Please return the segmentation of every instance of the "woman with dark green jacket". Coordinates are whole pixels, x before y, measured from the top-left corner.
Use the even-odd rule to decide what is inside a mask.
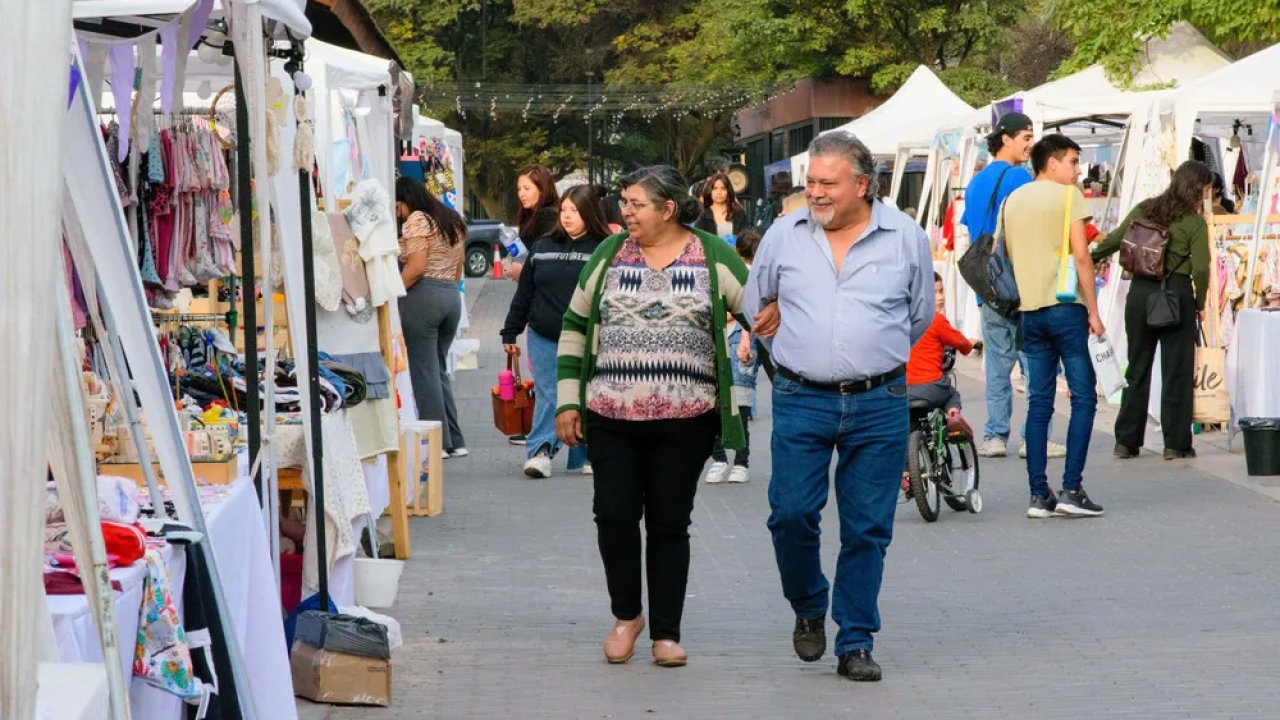
[[[1213,173],[1203,162],[1187,161],[1176,170],[1170,185],[1162,194],[1141,203],[1091,252],[1095,262],[1116,252],[1131,224],[1138,219],[1167,229],[1169,238],[1165,258],[1166,286],[1178,296],[1181,316],[1177,325],[1165,328],[1152,328],[1147,321],[1147,299],[1161,291],[1161,282],[1134,276],[1127,295],[1124,318],[1128,347],[1127,387],[1123,392],[1120,411],[1115,424],[1115,456],[1124,459],[1136,457],[1143,445],[1147,420],[1152,366],[1157,345],[1160,349],[1162,386],[1161,415],[1165,460],[1192,457],[1193,371],[1198,318],[1205,307],[1209,286],[1210,258],[1208,228],[1201,211],[1206,189],[1212,185]]]
[[[570,447],[586,439],[594,474],[594,512],[615,622],[603,645],[608,662],[626,663],[644,626],[641,592],[641,517],[647,530],[646,557],[653,656],[657,665],[684,666],[688,656],[679,644],[690,554],[688,530],[698,479],[718,434],[728,448],[742,447],[744,432],[734,398],[725,329],[727,312],[749,327],[741,309],[748,270],[730,246],[716,236],[687,227],[700,216],[698,202],[686,193],[687,184],[674,168],[658,166],[638,170],[621,180],[621,203],[628,230],[603,242],[584,268],[566,314],[558,348],[557,436]]]

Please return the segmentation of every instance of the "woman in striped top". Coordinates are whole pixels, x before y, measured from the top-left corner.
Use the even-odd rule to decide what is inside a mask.
[[[610,663],[627,662],[646,623],[642,614],[640,518],[645,519],[647,571],[653,656],[659,666],[682,666],[688,658],[679,641],[690,554],[688,530],[698,479],[718,433],[728,447],[742,447],[743,429],[733,395],[725,328],[727,311],[741,321],[746,267],[729,246],[714,235],[688,228],[700,215],[698,203],[685,192],[686,183],[674,168],[659,166],[639,170],[621,180],[621,204],[628,231],[602,242],[581,275],[565,316],[558,351],[557,435],[571,447],[589,438],[588,455],[594,469],[594,512],[615,622],[603,646]]]

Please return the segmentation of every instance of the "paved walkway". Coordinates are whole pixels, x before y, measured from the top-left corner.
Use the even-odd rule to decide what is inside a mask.
[[[880,684],[853,684],[834,675],[834,658],[807,665],[794,658],[789,644],[793,617],[781,593],[765,521],[770,415],[764,392],[752,482],[744,486],[700,486],[693,526],[693,562],[683,633],[691,664],[675,671],[647,663],[647,645],[624,667],[607,666],[599,647],[611,620],[590,510],[591,480],[563,473],[563,454],[551,480],[529,481],[518,472],[524,454],[492,430],[487,392],[500,361],[497,334],[514,286],[506,282],[472,283],[472,336],[483,340],[481,371],[461,373],[456,385],[471,458],[447,461],[446,512],[437,518],[413,521],[414,554],[406,569],[393,615],[403,624],[406,644],[394,658],[394,705],[388,709],[321,707],[301,701],[304,718],[1112,718],[1275,718],[1280,707],[1280,565],[1280,506],[1260,492],[1150,454],[1121,465],[1110,456],[1111,436],[1095,433],[1086,485],[1108,513],[1098,520],[1027,521],[1024,465],[1014,457],[983,462],[984,513],[951,513],[927,526],[912,505],[901,505],[881,600],[884,627],[875,650],[886,676]],[[977,428],[983,419],[981,389],[972,364],[961,368],[967,415]],[[833,517],[828,517],[824,556],[830,572],[838,542]],[[1242,475],[1242,456],[1216,460],[1221,475]],[[1100,415],[1098,428],[1110,429],[1110,416]]]

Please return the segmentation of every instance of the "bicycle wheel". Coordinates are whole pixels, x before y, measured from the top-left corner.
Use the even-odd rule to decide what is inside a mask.
[[[976,491],[978,487],[978,457],[975,444],[971,438],[966,437],[962,440],[949,441],[947,450],[948,466],[953,494],[945,495],[944,500],[951,509],[958,512],[973,511],[966,497],[966,492],[970,487],[970,479],[972,475],[972,489]]]
[[[929,444],[921,431],[916,430],[911,433],[909,440],[908,467],[910,478],[909,482],[920,514],[928,522],[934,522],[939,518],[941,493],[936,480],[937,467]]]

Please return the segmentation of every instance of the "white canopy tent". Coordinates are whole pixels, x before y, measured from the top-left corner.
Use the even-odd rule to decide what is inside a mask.
[[[346,186],[365,178],[363,169],[346,166],[346,172],[340,173],[337,154],[347,148],[346,117],[350,113],[363,160],[368,163],[368,177],[377,179],[389,193],[393,191],[395,174],[394,121],[390,92],[393,86],[390,61],[313,40],[307,43],[306,73],[314,80],[310,96],[313,100],[317,143],[316,152],[326,199],[346,196]]]
[[[1274,94],[1280,86],[1280,43],[1224,67],[1178,89],[1172,98],[1178,162],[1188,158],[1190,153],[1190,138],[1197,135],[1230,137],[1235,120],[1250,117],[1260,143],[1265,137],[1264,127],[1274,108]]]
[[[1037,137],[1049,127],[1073,137],[1083,145],[1122,144],[1131,121],[1145,127],[1151,103],[1172,94],[1170,89],[1123,90],[1111,82],[1101,66],[1094,65],[1072,74],[1010,96],[941,124],[926,146],[918,139],[897,147],[900,161],[913,155],[928,154],[919,217],[926,229],[940,227],[943,204],[938,201],[947,188],[964,188],[987,153],[985,139],[996,113],[1017,110],[1031,117]],[[1150,38],[1135,61],[1134,77],[1136,86],[1192,82],[1228,65],[1229,60],[1188,23],[1176,23],[1163,38]],[[948,278],[948,312],[964,332],[977,332],[979,322],[969,288],[957,276]],[[1130,141],[1118,153],[1133,161],[1136,149]],[[900,186],[903,162],[896,163],[894,187]],[[1134,172],[1124,177],[1125,188],[1132,188]],[[957,253],[967,246],[967,239],[957,241]],[[1102,302],[1116,303],[1115,296],[1108,294]],[[965,234],[957,222],[957,235]],[[954,262],[947,261],[948,270],[954,269]],[[962,205],[955,210],[957,218],[962,211]],[[1122,198],[1120,213],[1126,209]]]
[[[894,156],[901,142],[933,131],[941,123],[962,113],[972,111],[971,107],[956,95],[927,67],[919,65],[897,92],[882,104],[856,120],[826,132],[843,131],[853,133],[877,156]],[[804,179],[807,170],[808,152],[801,152],[791,158],[792,178]]]
[[[82,20],[95,18],[118,17],[171,16],[183,13],[198,4],[200,0],[74,0],[72,10],[74,20]],[[305,15],[306,0],[256,0],[263,18],[281,22],[296,35],[305,36],[311,35],[311,26]],[[222,17],[223,0],[214,0],[214,17]]]

